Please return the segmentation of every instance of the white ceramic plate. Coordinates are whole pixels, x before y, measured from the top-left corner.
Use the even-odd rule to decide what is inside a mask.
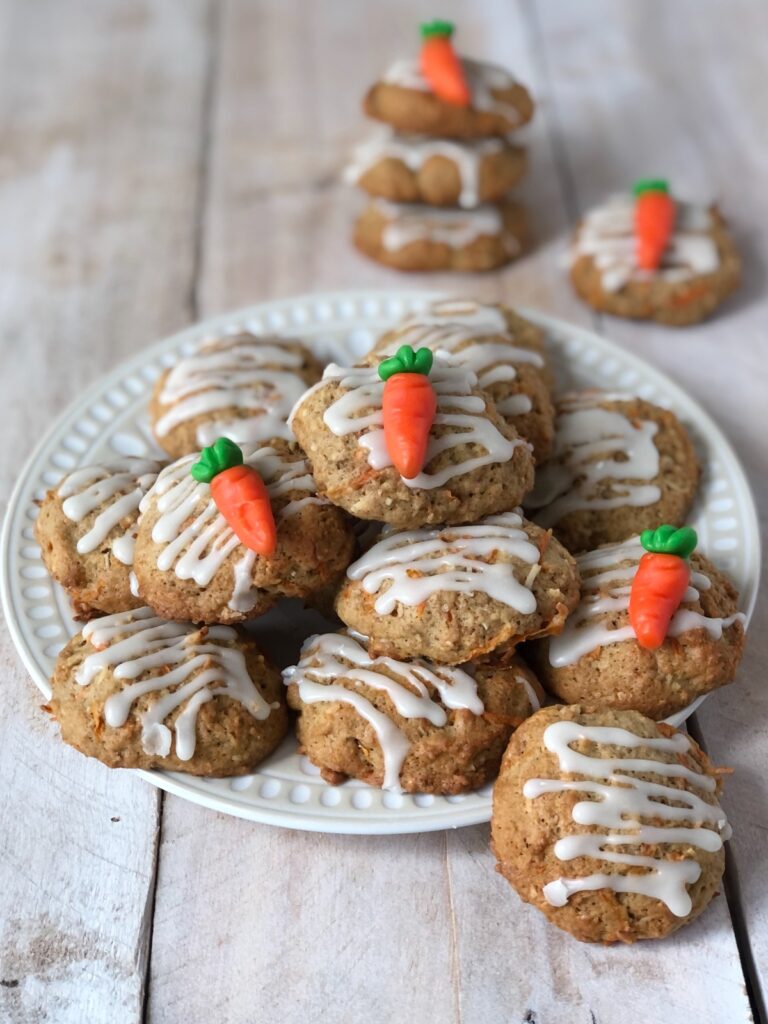
[[[392,291],[318,294],[270,302],[206,321],[149,347],[110,373],[84,394],[60,417],[32,454],[11,497],[0,543],[0,590],[9,629],[18,650],[36,685],[50,697],[49,678],[59,649],[76,630],[65,593],[50,581],[33,538],[36,499],[75,467],[108,459],[114,453],[140,455],[156,451],[147,425],[146,406],[153,383],[163,369],[194,349],[202,338],[215,332],[269,331],[302,336],[322,358],[346,362],[368,350],[377,335],[396,320],[437,297],[436,293]],[[547,330],[560,387],[594,386],[630,392],[674,410],[691,431],[705,470],[693,520],[705,552],[733,578],[741,593],[740,608],[750,617],[756,598],[760,560],[757,514],[745,475],[732,449],[710,417],[676,385],[646,363],[591,332],[524,308],[521,312]],[[466,796],[440,797],[388,793],[351,781],[338,788],[325,785],[314,767],[297,753],[291,737],[253,776],[234,779],[209,780],[160,771],[139,773],[150,783],[216,810],[255,820],[300,829],[340,833],[389,834],[434,830],[483,822],[490,818],[490,787]],[[251,627],[281,667],[291,660],[305,635],[324,628],[321,617],[304,611],[294,602],[285,602]],[[681,722],[695,705],[676,718]]]

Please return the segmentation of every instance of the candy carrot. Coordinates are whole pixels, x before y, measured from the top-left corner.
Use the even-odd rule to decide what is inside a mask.
[[[667,182],[660,180],[643,179],[635,183],[633,191],[636,198],[635,209],[636,261],[639,268],[645,270],[656,270],[660,265],[664,251],[672,234],[675,220],[675,205],[669,193]]]
[[[435,20],[420,26],[422,45],[420,57],[420,66],[423,75],[437,97],[451,104],[464,107],[469,106],[471,98],[469,89],[461,62],[454,50],[451,41],[454,28],[453,24],[447,21]]]
[[[277,545],[277,532],[268,492],[262,479],[255,469],[243,463],[243,455],[240,447],[225,437],[216,440],[212,446],[203,448],[199,460],[191,468],[191,475],[197,481],[210,484],[211,495],[219,511],[238,538],[245,546],[263,556],[273,555]]]
[[[665,640],[670,622],[681,602],[689,585],[690,569],[687,560],[697,545],[697,533],[690,527],[679,528],[669,525],[663,525],[654,530],[645,530],[641,535],[641,543],[647,553],[642,556],[631,587],[629,602],[629,619],[640,646],[650,650],[658,649]]]
[[[399,348],[395,356],[385,360],[379,365],[378,374],[385,383],[382,402],[384,434],[387,450],[394,466],[405,479],[415,478],[424,466],[430,433],[437,409],[437,397],[428,377],[434,357],[429,349],[422,348],[414,352],[412,347],[405,345]]]

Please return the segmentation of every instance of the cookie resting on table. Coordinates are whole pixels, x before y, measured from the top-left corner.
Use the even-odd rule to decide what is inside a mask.
[[[226,520],[212,494],[212,485],[191,476],[199,455],[186,455],[165,469],[142,502],[134,569],[141,599],[165,617],[200,622],[235,622],[261,615],[281,596],[301,597],[309,601],[337,583],[352,556],[353,540],[350,526],[343,513],[317,494],[311,472],[297,445],[275,440],[270,446],[244,448],[244,464],[257,471],[266,486],[276,524],[276,550],[266,555],[246,546]]]
[[[524,502],[526,513],[538,524],[551,529],[572,553],[587,550],[608,542],[619,541],[663,522],[679,526],[685,521],[697,489],[700,472],[697,456],[686,430],[673,413],[641,399],[624,394],[591,390],[563,394],[556,404],[555,441],[551,458],[537,473],[535,486]]]
[[[64,742],[114,768],[160,768],[211,777],[238,775],[250,772],[277,747],[287,732],[287,712],[279,673],[266,661],[249,637],[227,626],[201,627],[163,620],[146,607],[93,620],[60,651],[52,679],[52,697],[49,708],[59,724]]]
[[[539,687],[530,670],[517,661],[498,668],[479,666],[447,667],[419,659],[401,661],[368,655],[364,639],[343,632],[310,637],[303,646],[298,664],[283,671],[289,706],[298,711],[297,733],[302,752],[320,769],[324,780],[337,785],[350,777],[393,791],[456,794],[478,789],[496,776],[504,749],[514,729],[539,705]]]
[[[140,502],[155,480],[163,464],[147,458],[115,457],[105,464],[82,467],[67,475],[58,486],[49,490],[41,503],[35,526],[35,537],[40,546],[42,559],[49,573],[69,593],[76,616],[87,617],[95,613],[110,613],[136,607],[142,603],[131,594],[130,579]]]
[[[466,368],[476,374],[479,387],[490,395],[497,410],[522,438],[531,443],[537,464],[544,462],[550,453],[554,435],[554,409],[550,395],[551,374],[540,329],[506,307],[460,299],[436,300],[420,312],[411,314],[378,340],[366,361],[393,354],[401,344],[428,348],[440,359]]]
[[[461,141],[420,136],[397,135],[387,130],[357,146],[344,176],[348,183],[357,185],[370,195],[397,203],[422,203],[434,206],[456,206],[470,210],[482,203],[499,202],[524,175],[527,164],[526,150],[502,138],[494,137]]]
[[[741,263],[723,218],[716,207],[673,200],[673,224],[654,266],[642,257],[637,222],[637,203],[644,200],[642,196],[617,195],[601,206],[589,212],[578,227],[572,246],[570,275],[575,291],[595,309],[623,317],[652,320],[675,326],[693,324],[709,316],[739,284]]]
[[[319,491],[358,518],[384,521],[396,526],[416,526],[436,522],[470,522],[490,513],[504,511],[518,504],[533,484],[533,460],[530,448],[505,422],[486,395],[477,388],[477,378],[471,371],[435,360],[428,377],[436,397],[436,413],[430,430],[423,469],[412,478],[404,478],[393,464],[385,432],[383,406],[386,385],[375,366],[344,368],[332,364],[326,368],[322,382],[309,390],[294,410],[291,427],[310,460]]]
[[[576,559],[581,577],[581,600],[559,636],[536,642],[525,651],[546,689],[565,703],[582,703],[621,710],[634,709],[654,719],[662,719],[684,709],[698,697],[733,680],[744,646],[744,615],[737,611],[737,594],[729,580],[698,552],[690,555],[690,575],[678,608],[662,622],[659,646],[644,646],[630,620],[630,598],[638,583],[638,567],[645,554],[639,536],[579,555]],[[659,605],[658,589],[651,583],[651,600]]]
[[[573,558],[552,536],[513,511],[469,525],[407,531],[385,531],[379,540],[351,565],[337,599],[336,611],[348,626],[369,638],[370,651],[400,657],[423,656],[442,663],[459,664],[496,651],[509,651],[515,644],[539,636],[559,633],[579,597],[578,572]]]
[[[273,438],[293,440],[286,422],[291,409],[306,388],[320,379],[322,367],[302,343],[294,339],[272,336],[258,336],[245,332],[211,339],[202,344],[197,352],[183,358],[159,378],[150,401],[150,421],[156,441],[174,459],[211,444],[221,435],[241,444],[264,443]]]
[[[402,204],[374,198],[358,217],[354,230],[354,243],[363,254],[386,266],[405,271],[426,271],[451,270],[472,272],[490,270],[505,264],[520,256],[529,241],[524,208],[517,202],[507,199],[498,204],[485,204],[470,210],[453,209],[417,204]]]
[[[544,708],[528,719],[513,735],[503,759],[493,796],[492,843],[499,869],[523,900],[536,906],[553,923],[583,941],[612,942],[666,937],[699,915],[716,895],[724,870],[724,842],[731,832],[718,801],[719,778],[706,756],[691,738],[634,711],[592,710],[574,705]]]

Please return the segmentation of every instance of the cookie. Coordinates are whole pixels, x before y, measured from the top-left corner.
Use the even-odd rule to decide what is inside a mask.
[[[490,395],[497,410],[522,438],[531,443],[536,464],[544,462],[550,453],[554,437],[554,409],[550,395],[551,376],[540,329],[506,307],[460,299],[451,299],[432,302],[422,311],[407,316],[398,326],[381,337],[374,347],[367,362],[394,354],[401,344],[428,348],[445,361],[466,367],[477,375],[479,387]]]
[[[211,444],[221,435],[239,443],[262,443],[274,438],[293,439],[286,422],[292,407],[309,385],[320,379],[322,368],[312,354],[297,340],[273,336],[258,336],[244,332],[207,340],[195,354],[183,358],[157,381],[150,403],[151,426],[158,443],[174,459]]]
[[[619,544],[606,545],[577,557],[582,589],[581,600],[559,636],[526,646],[526,654],[546,688],[559,700],[621,710],[633,709],[653,719],[662,719],[690,705],[696,698],[732,681],[744,646],[744,615],[737,611],[737,594],[730,581],[703,556],[695,552],[689,560],[692,572],[689,590],[669,625],[666,639],[656,651],[640,646],[628,617],[629,593],[643,550],[638,537]]]
[[[296,444],[275,440],[270,447],[244,447],[245,464],[256,469],[267,487],[277,528],[277,549],[272,556],[259,555],[242,544],[216,506],[209,484],[195,481],[189,472],[199,456],[188,454],[165,469],[142,502],[134,567],[141,599],[163,617],[210,623],[232,623],[255,617],[266,611],[281,596],[301,597],[309,601],[337,583],[352,556],[354,542],[348,521],[342,512],[317,494],[311,472]]]
[[[372,519],[403,527],[437,523],[472,522],[487,514],[515,507],[533,484],[533,460],[530,448],[501,417],[486,394],[478,390],[476,376],[462,367],[449,366],[437,358],[428,377],[437,395],[437,413],[431,428],[423,471],[406,480],[393,466],[384,435],[382,407],[384,384],[373,366],[345,368],[331,364],[324,373],[323,381],[306,394],[294,411],[291,427],[310,460],[319,491],[336,504],[361,519]]]
[[[537,474],[535,486],[524,502],[527,514],[543,527],[551,528],[566,547],[574,553],[624,539],[663,522],[680,526],[685,520],[697,490],[700,473],[698,459],[687,432],[674,413],[629,395],[591,390],[564,394],[556,404],[555,441],[552,456]]]
[[[497,204],[485,204],[469,210],[432,207],[427,205],[392,203],[382,199],[374,199],[360,215],[355,224],[353,240],[360,252],[374,260],[392,268],[407,271],[428,271],[451,270],[472,272],[490,270],[510,262],[522,253],[529,240],[523,206],[509,199]]]
[[[421,72],[418,58],[408,58],[395,62],[379,81],[372,86],[364,99],[363,108],[367,116],[386,123],[398,132],[460,139],[479,138],[495,135],[503,137],[529,121],[533,114],[534,106],[529,92],[505,70],[490,63],[462,58],[461,63],[469,88],[471,100],[469,106],[460,106],[439,98],[433,91]]]
[[[674,326],[694,324],[709,316],[738,286],[742,263],[717,207],[675,201],[675,228],[663,252],[660,265],[657,270],[641,270],[638,266],[634,219],[635,201],[631,195],[616,195],[602,206],[589,212],[577,229],[572,246],[570,276],[576,292],[594,309],[627,318],[652,320]]]
[[[287,732],[287,714],[279,673],[268,663],[248,637],[226,626],[201,627],[162,620],[146,607],[90,621],[60,652],[52,679],[52,697],[49,707],[59,724],[63,741],[112,768],[159,768],[202,776],[227,776],[248,773],[273,752]]]
[[[302,750],[329,783],[338,784],[351,777],[388,790],[453,795],[477,789],[495,777],[510,734],[532,711],[531,696],[537,701],[529,670],[517,664],[495,669],[439,666],[420,659],[404,661],[371,657],[360,638],[342,633],[311,636],[304,644],[298,664],[284,671],[289,706],[298,711],[297,733]]]
[[[719,777],[698,745],[689,737],[632,711],[592,710],[574,705],[545,708],[528,719],[514,734],[505,753],[493,796],[492,843],[499,869],[524,901],[536,906],[554,924],[583,941],[608,942],[663,938],[701,914],[716,893],[724,871],[723,842],[731,833],[717,800]]]
[[[402,657],[427,657],[439,663],[459,664],[538,636],[560,633],[570,611],[577,605],[579,594],[578,574],[573,557],[552,536],[514,512],[484,519],[475,525],[406,531],[385,531],[380,540],[349,567],[335,605],[338,615],[350,627],[368,637],[371,653]]]
[[[154,482],[163,464],[146,458],[121,457],[112,459],[108,464],[82,467],[67,475],[57,487],[48,491],[41,504],[35,527],[35,537],[40,546],[42,559],[49,573],[69,593],[76,615],[86,618],[95,613],[110,613],[136,607],[142,604],[131,593],[130,578],[140,501]]]
[[[399,203],[423,203],[435,206],[456,206],[470,210],[481,203],[498,202],[524,175],[527,164],[526,151],[502,138],[488,138],[460,141],[419,136],[396,135],[388,131],[358,146],[344,176],[348,183],[358,186],[372,196]]]

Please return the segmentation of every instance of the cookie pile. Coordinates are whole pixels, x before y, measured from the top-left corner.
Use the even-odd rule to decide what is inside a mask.
[[[434,21],[421,26],[422,45],[419,57],[397,61],[367,93],[363,106],[366,115],[387,127],[358,148],[344,176],[372,198],[355,225],[354,242],[361,252],[379,262],[401,270],[489,270],[509,262],[522,253],[528,237],[523,208],[508,195],[526,171],[526,150],[510,141],[510,134],[533,117],[533,103],[527,90],[503,69],[483,62],[457,57],[452,47],[453,26],[447,21]]]
[[[452,298],[431,303],[385,332],[357,365],[321,367],[301,340],[240,333],[209,340],[160,377],[150,404],[150,428],[170,461],[130,458],[73,471],[44,497],[35,527],[43,559],[87,624],[59,653],[50,708],[67,743],[113,767],[163,768],[206,776],[250,774],[294,728],[301,749],[330,785],[352,778],[398,792],[461,794],[495,781],[492,832],[499,868],[523,897],[582,940],[625,941],[668,934],[705,909],[722,876],[727,823],[718,803],[719,775],[693,741],[662,721],[734,677],[744,644],[744,622],[732,583],[696,550],[696,533],[684,525],[699,484],[699,463],[685,428],[672,413],[634,396],[590,390],[553,397],[546,343],[538,327],[503,306]],[[295,654],[282,677],[257,646],[260,617],[286,597],[298,598],[327,617],[325,631],[295,638]],[[547,694],[562,704],[542,708]]]

